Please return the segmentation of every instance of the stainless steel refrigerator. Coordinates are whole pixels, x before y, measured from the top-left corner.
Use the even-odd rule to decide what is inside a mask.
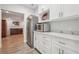
[[[29,15],[31,16],[28,16],[27,21],[27,43],[32,49],[34,45],[34,31],[36,31],[36,25],[38,22],[38,17],[33,15]]]

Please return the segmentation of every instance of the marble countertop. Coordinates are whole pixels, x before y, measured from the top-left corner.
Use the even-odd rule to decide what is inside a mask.
[[[48,35],[53,35],[54,36],[61,37],[74,40],[79,40],[79,35],[74,35],[61,33],[51,32],[38,32],[40,33]],[[37,32],[36,30],[35,32]]]

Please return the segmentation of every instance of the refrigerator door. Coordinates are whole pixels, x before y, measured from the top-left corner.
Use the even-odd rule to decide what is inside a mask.
[[[32,47],[32,43],[31,36],[31,20],[29,19],[27,19],[28,23],[27,21],[27,44],[31,47]]]
[[[27,21],[27,44],[32,48],[33,48],[34,42],[34,32],[36,28],[35,25],[36,25],[38,21],[38,17],[32,16],[32,18],[31,19],[27,19],[28,23]]]

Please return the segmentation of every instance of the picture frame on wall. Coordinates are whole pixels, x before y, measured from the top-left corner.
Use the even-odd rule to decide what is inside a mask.
[[[13,21],[15,22],[11,22],[16,26],[19,26],[19,22],[17,21]]]

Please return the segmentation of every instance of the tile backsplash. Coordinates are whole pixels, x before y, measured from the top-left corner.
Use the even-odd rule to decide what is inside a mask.
[[[67,34],[79,35],[79,18],[78,20],[76,19],[72,20],[68,20],[60,21],[54,21],[53,23],[53,21],[50,23],[51,27],[51,31],[54,32],[66,33]]]

